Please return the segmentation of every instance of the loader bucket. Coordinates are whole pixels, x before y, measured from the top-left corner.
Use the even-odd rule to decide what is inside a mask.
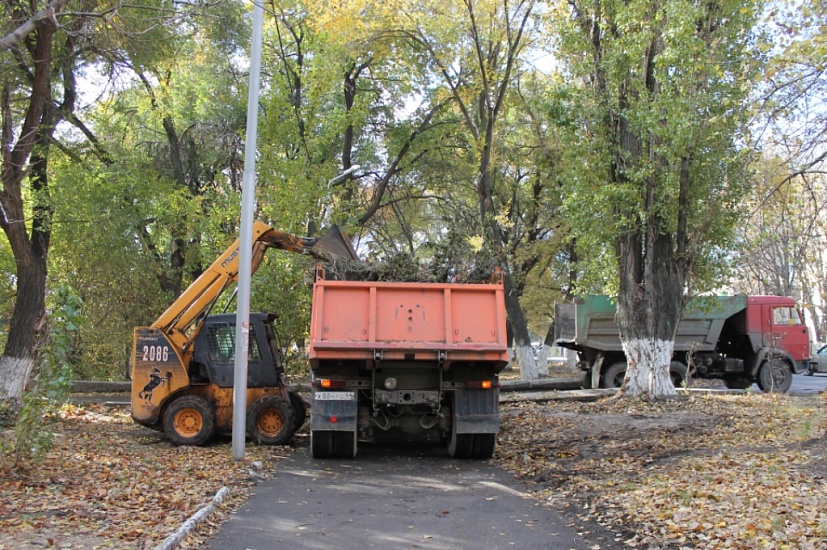
[[[336,225],[333,225],[325,234],[316,241],[311,248],[311,253],[333,258],[360,261],[358,256],[349,239]]]

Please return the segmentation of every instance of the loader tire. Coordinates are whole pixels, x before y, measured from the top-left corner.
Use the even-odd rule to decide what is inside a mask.
[[[255,400],[248,408],[247,421],[247,427],[248,433],[253,440],[260,444],[277,445],[286,443],[295,432],[294,425],[295,416],[292,405],[278,396],[268,395]]]
[[[208,401],[203,397],[192,395],[185,395],[173,401],[167,408],[164,414],[163,424],[165,433],[175,443],[179,445],[203,445],[211,439],[215,432],[216,421],[214,412]]]

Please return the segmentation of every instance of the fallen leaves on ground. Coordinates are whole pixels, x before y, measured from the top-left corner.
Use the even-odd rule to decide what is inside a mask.
[[[291,451],[289,447],[246,447],[245,461],[233,462],[229,437],[205,447],[175,446],[159,433],[137,425],[130,419],[128,410],[90,404],[82,407],[67,405],[49,427],[55,434],[54,445],[41,464],[22,470],[0,470],[0,548],[40,547],[141,549],[155,547],[200,509],[210,503],[220,488],[226,485],[232,491],[222,507],[231,509],[243,501],[247,488],[252,485],[250,467],[259,461],[265,474],[273,463]]]
[[[502,425],[495,461],[530,484],[533,495],[587,523],[595,522],[606,528],[617,544],[635,548],[724,548],[827,549],[827,459],[827,415],[824,396],[798,397],[748,393],[739,395],[695,394],[680,399],[660,402],[612,399],[589,403],[523,403],[501,407]]]

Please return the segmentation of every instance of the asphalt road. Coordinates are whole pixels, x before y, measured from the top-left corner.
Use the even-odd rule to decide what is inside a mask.
[[[372,548],[476,550],[480,548],[532,550],[587,550],[597,543],[608,549],[613,541],[599,540],[588,542],[578,536],[558,513],[525,496],[512,476],[488,462],[450,459],[442,446],[432,444],[384,446],[361,444],[356,458],[351,460],[326,460],[312,459],[306,441],[290,457],[279,462],[273,479],[260,483],[241,509],[222,524],[219,531],[206,548],[217,550],[261,550],[277,548],[331,550]]]
[[[790,389],[790,393],[813,393],[827,390],[827,374],[815,374],[811,376],[797,375],[793,375],[793,382]]]

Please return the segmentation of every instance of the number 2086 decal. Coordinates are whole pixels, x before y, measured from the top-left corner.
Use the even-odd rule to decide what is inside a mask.
[[[142,353],[141,360],[145,362],[167,362],[169,359],[169,348],[161,345],[144,345],[142,348]]]

